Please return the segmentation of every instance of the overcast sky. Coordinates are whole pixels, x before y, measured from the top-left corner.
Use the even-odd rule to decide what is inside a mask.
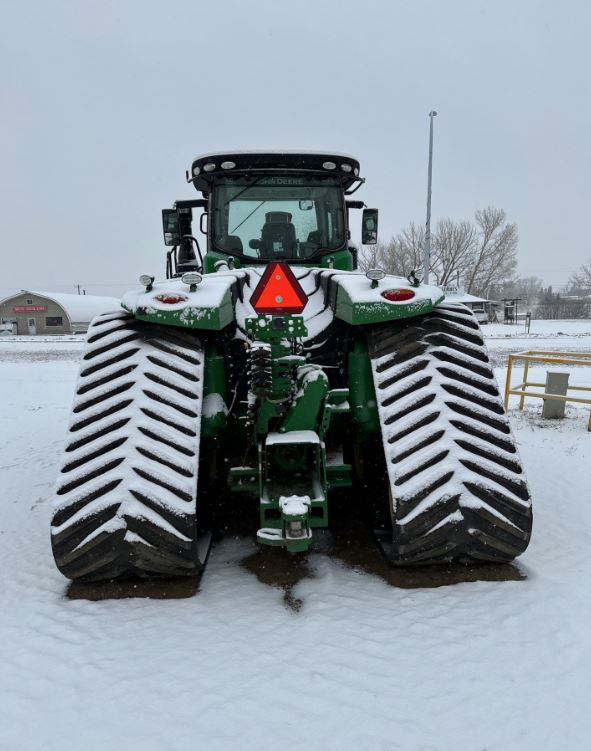
[[[433,217],[470,218],[476,209],[491,205],[502,207],[519,227],[519,271],[560,285],[591,253],[587,220],[591,212],[590,145],[591,4],[584,0],[438,1],[271,0],[101,1],[0,0],[0,210],[2,214],[0,296],[18,288],[72,291],[77,282],[93,293],[121,293],[143,273],[164,274],[160,210],[176,199],[196,196],[183,174],[197,154],[216,150],[282,148],[344,151],[358,157],[367,183],[357,195],[380,210],[380,238],[385,240],[412,220],[424,223],[429,110],[436,109],[433,196]]]

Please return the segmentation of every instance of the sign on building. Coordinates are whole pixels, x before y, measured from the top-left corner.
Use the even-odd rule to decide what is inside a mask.
[[[47,310],[47,306],[37,305],[26,305],[22,306],[13,306],[13,312],[18,313],[46,312]]]

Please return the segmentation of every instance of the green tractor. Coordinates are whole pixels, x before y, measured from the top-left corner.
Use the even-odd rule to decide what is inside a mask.
[[[363,184],[357,159],[335,153],[246,153],[208,154],[196,159],[186,177],[203,197],[178,201],[163,213],[164,242],[168,249],[166,280],[142,274],[139,288],[124,295],[121,309],[98,316],[89,327],[54,506],[51,531],[53,551],[59,569],[69,578],[89,581],[131,576],[192,576],[202,569],[225,508],[240,507],[259,543],[301,554],[314,545],[314,530],[330,526],[331,496],[339,489],[366,518],[386,556],[395,565],[510,561],[527,547],[531,530],[531,499],[477,321],[467,307],[445,303],[441,289],[421,284],[414,272],[407,278],[388,275],[378,269],[357,271],[357,250],[350,244],[349,213],[362,209],[362,244],[376,243],[378,212],[349,197]],[[207,240],[204,253],[192,227],[194,209],[200,210],[199,229]]]

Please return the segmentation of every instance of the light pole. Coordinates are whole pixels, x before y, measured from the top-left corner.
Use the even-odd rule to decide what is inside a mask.
[[[434,110],[429,113],[430,122],[429,145],[428,176],[427,205],[426,226],[423,253],[423,283],[428,284],[429,280],[430,252],[430,244],[431,238],[430,231],[431,209],[432,175],[433,136],[433,118],[438,114]]]

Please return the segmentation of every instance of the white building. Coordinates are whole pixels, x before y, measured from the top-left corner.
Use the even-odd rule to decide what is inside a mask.
[[[446,301],[460,303],[464,304],[472,310],[479,323],[487,323],[496,317],[494,307],[499,304],[493,301],[464,292],[463,287],[456,285],[447,285],[442,287],[442,291],[444,292]]]
[[[113,310],[119,310],[121,306],[119,299],[112,297],[23,290],[0,300],[0,331],[21,335],[47,335],[81,333],[86,331],[90,322],[96,315]]]

